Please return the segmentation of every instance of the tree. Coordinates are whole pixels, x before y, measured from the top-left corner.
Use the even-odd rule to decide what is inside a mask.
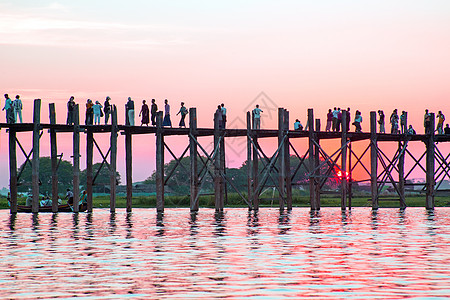
[[[50,195],[52,190],[52,174],[51,161],[50,157],[40,157],[39,162],[39,177],[41,185],[40,186],[40,193]],[[58,191],[62,193],[68,188],[72,189],[73,169],[71,162],[65,160],[61,160],[57,171],[58,177]],[[23,168],[23,171],[19,179],[18,192],[28,192],[31,190],[32,174],[32,168],[30,163],[26,164],[24,169],[25,161],[19,169],[19,173]]]
[[[96,177],[95,177],[102,163],[97,163],[93,165],[93,175],[95,179],[93,187],[93,192],[100,193],[109,193],[110,189],[110,172],[106,164],[103,165],[100,171]],[[80,184],[84,190],[87,186],[87,171],[86,169],[80,172]],[[120,184],[121,176],[117,171],[116,174],[116,184]]]

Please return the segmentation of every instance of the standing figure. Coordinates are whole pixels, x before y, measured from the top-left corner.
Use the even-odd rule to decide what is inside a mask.
[[[378,110],[379,118],[378,122],[379,124],[379,133],[385,133],[385,116],[383,111],[382,110]]]
[[[353,124],[355,127],[355,132],[362,132],[361,124],[362,120],[362,118],[361,114],[359,110],[357,110],[355,114],[355,118]]]
[[[75,115],[74,117],[75,111],[75,105],[76,105],[74,101],[74,96],[71,96],[67,104],[67,108],[68,112],[67,115],[67,119],[66,124],[69,125],[73,125],[74,123]]]
[[[437,117],[436,117],[438,120],[437,127],[436,131],[437,129],[438,134],[443,134],[444,132],[443,128],[443,124],[445,120],[445,116],[443,115],[442,111],[439,111]]]
[[[86,106],[86,113],[85,124],[88,125],[92,125],[93,123],[93,104],[91,99],[87,99]]]
[[[333,113],[331,109],[329,109],[327,115],[327,119],[326,130],[324,131],[329,132],[330,132],[332,126],[333,120]]]
[[[155,104],[155,99],[152,99],[151,102],[151,122],[154,127],[156,124],[156,117],[158,109],[156,102]]]
[[[15,123],[17,123],[19,118],[20,123],[22,123],[22,102],[19,95],[16,95],[14,102],[13,101],[14,115]]]
[[[172,127],[172,125],[170,117],[170,106],[167,99],[165,99],[164,104],[165,102],[164,111],[164,117],[162,126],[168,126]]]
[[[108,96],[107,96],[104,103],[103,109],[105,117],[105,125],[109,124],[108,123],[111,112],[111,109],[112,107],[109,101],[110,101],[110,97]]]
[[[341,127],[342,121],[342,112],[340,108],[338,108],[338,112],[336,126],[336,132],[339,132]]]
[[[224,103],[221,104],[222,118],[222,128],[225,129],[226,127],[227,118],[226,117],[227,109],[224,107]]]
[[[431,132],[431,115],[428,110],[427,108],[425,111],[424,120],[424,124],[425,134],[430,134]]]
[[[98,100],[97,102],[96,100],[95,105],[93,105],[94,125],[100,125],[100,121],[102,110],[102,106]]]
[[[390,117],[391,129],[391,134],[398,134],[399,117],[397,113],[397,108],[396,110],[395,108]]]
[[[186,129],[185,122],[185,117],[188,113],[188,111],[184,105],[184,102],[181,102],[181,106],[179,111],[176,115],[181,114],[181,118],[179,124],[180,129],[181,127],[185,127]]]
[[[13,103],[8,94],[6,94],[4,95],[5,99],[5,104],[3,109],[1,109],[6,111],[6,123],[14,123],[13,108]]]
[[[336,131],[336,127],[338,119],[338,113],[339,113],[336,107],[335,106],[332,112],[333,115],[332,120],[332,130],[335,131]],[[305,129],[306,131],[306,126]]]
[[[217,118],[217,123],[219,129],[222,129],[223,120],[223,116],[222,112],[221,107],[222,106],[218,105],[217,110],[215,112],[213,121],[215,122],[215,118]],[[214,128],[216,125],[216,124],[214,124]]]
[[[407,130],[406,125],[406,112],[404,111],[402,111],[402,114],[400,116],[400,120],[401,134],[405,134]]]
[[[260,129],[260,118],[262,112],[264,112],[260,109],[258,103],[255,108],[254,108],[252,112],[253,114],[253,121],[254,119],[253,129]]]
[[[126,125],[133,126],[135,125],[135,120],[134,105],[134,101],[130,98],[132,97],[128,97],[128,100],[126,104],[126,111],[128,119],[128,124]]]
[[[347,120],[346,118],[347,126],[347,133],[350,129],[350,124],[351,118],[350,113],[350,109],[348,106],[347,111]]]
[[[148,126],[149,122],[149,109],[147,103],[146,105],[146,100],[143,100],[142,102],[142,106],[139,115],[140,118],[141,116],[141,126],[145,124],[146,125]]]

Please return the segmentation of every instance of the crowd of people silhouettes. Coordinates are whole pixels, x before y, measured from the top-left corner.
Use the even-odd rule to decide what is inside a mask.
[[[334,107],[329,109],[326,115],[326,132],[339,132],[344,129],[343,122],[343,114],[346,113],[346,130],[350,131],[350,123],[355,127],[355,132],[362,132],[362,125],[363,119],[359,110],[356,111],[351,123],[350,108],[343,110],[339,107]],[[110,119],[112,110],[111,98],[107,96],[103,104],[98,101],[87,99],[85,106],[85,125],[101,125],[101,118],[104,118],[104,124],[107,125]],[[4,94],[5,100],[4,106],[2,110],[6,112],[6,123],[23,123],[22,114],[23,104],[19,94],[12,101],[8,94]],[[389,120],[391,127],[390,134],[403,134],[412,135],[417,133],[411,124],[407,124],[407,112],[403,110],[399,117],[398,109],[394,109],[391,114]],[[149,109],[146,100],[142,100],[142,104],[139,114],[141,121],[141,126],[148,125],[156,126],[156,118],[158,110],[158,106],[153,98]],[[134,101],[129,96],[125,106],[125,125],[131,126],[135,126],[135,108]],[[439,110],[436,116],[437,119],[435,132],[438,134],[450,134],[450,127],[447,123],[444,128],[445,117],[443,112]],[[227,119],[227,110],[222,102],[217,108],[215,114],[218,120],[218,127],[225,130]],[[257,103],[252,111],[252,128],[256,130],[261,129],[261,115],[263,111]],[[75,99],[72,95],[67,103],[67,125],[73,125],[75,118]],[[165,98],[164,105],[162,126],[167,127],[172,127],[172,122],[170,116],[170,108],[169,101]],[[186,123],[185,119],[189,111],[184,102],[181,102],[179,110],[176,115],[180,115],[179,128],[186,128]],[[424,121],[424,131],[426,135],[432,133],[431,122],[432,114],[425,108]],[[378,110],[378,117],[379,133],[386,133],[385,120],[386,119],[383,110]],[[294,130],[299,131],[308,130],[309,126],[307,121],[305,128],[299,119],[296,119],[294,123]]]

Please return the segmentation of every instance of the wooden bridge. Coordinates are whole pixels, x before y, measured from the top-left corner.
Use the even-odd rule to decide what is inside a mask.
[[[41,99],[34,100],[33,123],[13,124],[0,123],[0,128],[7,128],[9,136],[9,158],[11,214],[17,213],[18,180],[23,169],[17,170],[17,145],[26,157],[25,165],[30,162],[32,169],[32,212],[39,212],[39,159],[40,139],[44,129],[49,130],[52,168],[52,193],[53,213],[58,211],[58,175],[57,132],[73,132],[73,183],[74,203],[79,203],[80,167],[80,133],[84,133],[86,137],[87,206],[89,213],[93,208],[93,186],[98,173],[94,177],[93,170],[93,159],[94,145],[102,157],[101,167],[107,167],[110,175],[110,209],[113,213],[116,208],[116,186],[117,142],[119,133],[125,137],[126,185],[127,189],[127,211],[132,211],[132,136],[139,134],[156,134],[156,184],[157,212],[164,212],[164,188],[176,168],[182,167],[181,160],[189,150],[190,166],[190,210],[196,212],[199,208],[199,195],[208,174],[214,181],[215,209],[220,212],[225,208],[226,184],[235,190],[250,209],[258,210],[262,191],[270,181],[274,183],[273,187],[277,190],[280,210],[292,210],[292,180],[303,165],[307,171],[311,210],[320,210],[321,194],[325,193],[324,186],[328,178],[340,176],[341,209],[351,208],[352,186],[356,181],[352,179],[352,173],[357,166],[362,167],[368,175],[370,183],[372,208],[377,209],[381,198],[380,193],[388,185],[392,186],[396,193],[401,207],[406,207],[405,196],[406,181],[413,170],[423,171],[426,179],[423,188],[426,209],[433,209],[436,190],[445,178],[450,178],[449,160],[450,154],[441,152],[436,144],[450,141],[450,137],[445,135],[426,134],[410,135],[377,133],[376,112],[370,112],[370,133],[356,133],[347,131],[347,111],[342,112],[342,132],[325,132],[320,130],[320,119],[314,119],[313,109],[308,109],[308,122],[309,126],[307,131],[289,131],[289,112],[283,108],[278,108],[278,129],[270,130],[252,129],[252,119],[249,111],[246,117],[247,129],[221,129],[216,115],[213,128],[197,128],[197,108],[189,108],[189,128],[167,128],[162,126],[163,112],[157,113],[157,123],[155,127],[127,126],[117,124],[117,110],[114,105],[111,113],[112,125],[79,125],[79,108],[76,104],[74,125],[56,124],[55,103],[49,103],[50,118],[49,123],[41,123],[40,117]],[[232,137],[247,137],[247,194],[240,192],[225,172],[225,139]],[[163,138],[173,135],[188,136],[189,143],[180,157],[176,157]],[[26,131],[33,133],[32,150],[27,153],[18,140],[16,133]],[[267,155],[258,141],[265,138],[277,138],[277,147],[274,153]],[[100,133],[110,133],[109,148],[105,153],[94,139],[94,135]],[[321,140],[340,140],[340,146],[333,154],[328,154],[321,145]],[[424,143],[425,151],[418,159],[408,149],[409,145],[419,142]],[[164,157],[167,152],[176,160],[176,166],[166,175],[164,171]],[[213,138],[213,150],[208,152],[199,142],[198,137],[209,136]],[[395,154],[390,156],[383,152],[381,145],[389,142],[399,144]],[[304,154],[293,146],[292,139],[307,139],[308,146]],[[366,140],[367,146],[361,154],[357,154],[352,148],[352,143]],[[300,163],[294,169],[290,167],[291,150]],[[405,158],[412,159],[413,166],[405,171]],[[362,161],[365,155],[370,156],[370,166],[366,167]],[[432,114],[431,128],[434,128],[434,114]],[[262,161],[263,169],[259,170],[259,161]],[[74,205],[74,212],[78,212],[78,205]]]

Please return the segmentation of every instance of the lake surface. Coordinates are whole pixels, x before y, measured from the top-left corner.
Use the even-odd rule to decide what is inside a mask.
[[[216,215],[212,209],[201,209],[199,213],[191,216],[189,209],[166,209],[164,216],[157,216],[155,209],[135,209],[131,215],[120,209],[115,215],[104,209],[96,209],[93,213],[21,214],[12,219],[7,210],[0,211],[0,299],[68,298],[107,299],[123,298],[136,299],[197,299],[226,298],[251,299],[312,298],[380,298],[437,298],[450,296],[450,208],[438,208],[433,212],[427,212],[424,208],[382,209],[375,213],[369,208],[353,208],[351,212],[341,213],[340,208],[324,208],[317,214],[311,214],[309,208],[294,208],[290,214],[281,214],[277,209],[263,208],[256,214],[240,208],[227,208],[223,215]]]

